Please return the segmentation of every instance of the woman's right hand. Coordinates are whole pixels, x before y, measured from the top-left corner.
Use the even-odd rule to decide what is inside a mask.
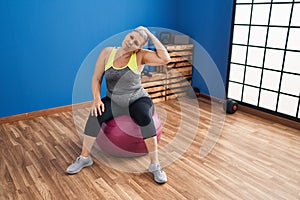
[[[91,114],[92,116],[96,116],[97,118],[98,114],[99,112],[100,117],[104,111],[105,107],[104,108],[104,104],[99,97],[99,99],[98,99],[94,99],[94,100],[91,107]]]

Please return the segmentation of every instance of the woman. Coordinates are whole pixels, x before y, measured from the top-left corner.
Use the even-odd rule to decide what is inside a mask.
[[[92,104],[90,116],[87,121],[84,133],[82,150],[81,155],[66,169],[67,173],[72,174],[78,173],[82,168],[90,166],[93,164],[90,154],[91,149],[100,130],[102,123],[112,119],[114,117],[125,114],[129,114],[136,122],[140,126],[143,137],[150,156],[150,161],[149,172],[153,173],[155,182],[164,183],[167,181],[167,177],[160,165],[158,159],[158,151],[156,134],[156,130],[152,119],[152,115],[154,111],[154,107],[151,99],[149,95],[141,85],[141,73],[145,64],[155,66],[164,65],[170,61],[170,57],[166,49],[154,35],[146,28],[141,26],[126,35],[122,43],[122,46],[118,48],[112,47],[107,47],[103,49],[98,58],[92,79],[92,91],[94,99]],[[100,100],[100,91],[103,74],[106,76],[107,92],[107,96]],[[152,40],[155,47],[156,51],[145,50],[141,48],[147,43],[148,39]]]

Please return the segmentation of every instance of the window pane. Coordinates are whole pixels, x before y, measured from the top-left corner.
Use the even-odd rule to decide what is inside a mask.
[[[267,25],[268,23],[269,18],[270,4],[256,4],[258,5],[253,5],[252,17],[251,24],[263,25]]]
[[[286,54],[284,67],[284,71],[289,72],[297,73],[300,74],[300,52],[295,52],[287,51]]]
[[[267,68],[277,70],[281,70],[282,66],[283,60],[284,51],[283,50],[279,50],[267,49],[266,52],[265,58],[265,62],[264,67]]]
[[[287,48],[293,50],[300,50],[300,28],[291,28],[290,31],[289,35]]]
[[[281,93],[279,97],[278,108],[278,112],[286,114],[292,116],[296,116],[296,114],[298,103],[298,98],[289,96],[282,94]]]
[[[283,73],[281,85],[281,92],[287,93],[290,94],[299,96],[300,92],[300,76],[289,74]]]
[[[242,101],[246,103],[248,103],[253,105],[257,105],[258,97],[259,93],[259,89],[257,88],[246,86],[244,88],[243,99]]]
[[[234,62],[238,63],[245,64],[246,56],[246,46],[244,46],[232,45],[232,52],[231,61]]]
[[[268,40],[267,45],[268,47],[279,48],[285,48],[287,33],[287,28],[284,28],[270,27],[269,30]]]
[[[255,26],[251,26],[250,35],[249,43],[250,45],[263,46],[264,48],[265,44],[267,31],[267,27],[261,27]]]
[[[271,2],[271,0],[254,0],[254,3],[260,3],[263,2],[261,3],[266,2]]]
[[[259,106],[267,109],[275,111],[276,109],[277,99],[278,93],[272,92],[265,90],[261,90]]]
[[[272,71],[268,70],[264,70],[263,72],[262,87],[263,88],[272,90],[277,91],[279,90],[279,86],[280,78],[281,73],[279,72]]]
[[[231,64],[230,67],[230,75],[229,80],[238,82],[242,83],[243,82],[244,74],[245,67],[241,65]]]
[[[264,49],[263,48],[249,47],[248,50],[247,65],[251,65],[255,66],[262,67],[264,53]]]
[[[300,19],[299,21],[300,17],[300,4],[294,4],[293,13],[292,17],[291,26],[300,26]]]
[[[249,28],[249,26],[242,26],[236,25],[234,26],[233,43],[240,44],[244,44],[246,45],[248,40]]]
[[[250,22],[251,5],[236,5],[235,20],[235,24],[249,24]]]
[[[241,100],[242,90],[242,84],[240,84],[229,82],[228,89],[228,98],[231,98],[239,101]]]
[[[262,70],[258,68],[248,67],[246,69],[246,73],[245,82],[246,84],[259,87],[260,86],[261,74]]]
[[[252,3],[252,0],[236,0],[236,3]]]
[[[272,7],[270,23],[270,25],[277,25],[288,26],[289,24],[290,17],[292,4],[273,4]]]
[[[229,75],[228,92],[227,97],[270,110],[292,116],[300,118],[299,97],[300,95],[300,1],[290,0],[236,0],[235,21],[232,42],[231,61]],[[297,110],[299,114],[296,116]]]
[[[292,2],[294,0],[273,0],[273,2]]]

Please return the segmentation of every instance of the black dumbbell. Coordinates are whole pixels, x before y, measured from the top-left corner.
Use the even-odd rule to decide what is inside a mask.
[[[227,101],[226,99],[223,105],[223,108],[226,113],[233,114],[238,110],[238,103],[231,99],[227,99]]]

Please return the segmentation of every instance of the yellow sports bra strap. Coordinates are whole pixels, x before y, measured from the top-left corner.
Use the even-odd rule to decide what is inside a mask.
[[[128,66],[134,73],[139,74],[141,73],[139,69],[138,69],[136,57],[136,52],[134,52],[131,57],[129,61]]]
[[[105,71],[114,65],[113,64],[113,63],[115,55],[117,51],[117,48],[114,47],[111,52],[109,56],[108,60],[105,66]]]

